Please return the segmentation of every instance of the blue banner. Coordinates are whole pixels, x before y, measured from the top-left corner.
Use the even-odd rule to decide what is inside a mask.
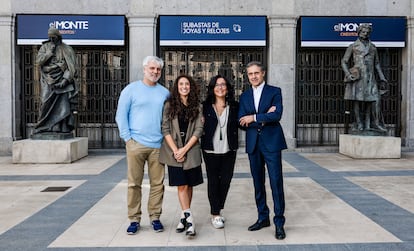
[[[97,16],[93,15],[89,16],[69,15],[17,15],[17,45],[30,45],[39,44],[48,39],[47,33],[50,26],[53,26],[59,30],[62,35],[63,41],[70,45],[113,45],[120,46],[125,45],[125,20],[124,16]]]
[[[223,46],[266,46],[266,16],[160,16],[160,46]]]
[[[357,29],[361,23],[366,23],[371,24],[373,29],[370,38],[373,43],[378,47],[405,47],[406,33],[406,19],[403,17],[301,17],[301,47],[346,47],[358,38]]]

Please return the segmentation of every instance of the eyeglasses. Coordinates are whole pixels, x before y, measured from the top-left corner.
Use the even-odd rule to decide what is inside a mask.
[[[217,84],[216,83],[215,88],[226,88],[227,87],[225,83],[221,83],[223,84]]]

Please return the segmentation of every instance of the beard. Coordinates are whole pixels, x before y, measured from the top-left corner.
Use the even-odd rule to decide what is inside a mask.
[[[160,75],[148,73],[144,73],[146,74],[144,75],[146,79],[150,80],[150,81],[155,83],[160,79]]]

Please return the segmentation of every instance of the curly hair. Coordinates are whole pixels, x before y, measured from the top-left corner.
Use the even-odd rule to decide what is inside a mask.
[[[210,104],[214,104],[216,100],[214,92],[214,90],[216,83],[219,78],[223,78],[226,84],[227,92],[227,94],[225,98],[226,103],[233,103],[235,100],[234,89],[231,84],[227,78],[219,74],[220,75],[213,76],[210,81],[208,86],[207,95],[206,100],[205,98],[205,103]]]
[[[167,101],[169,102],[170,106],[168,111],[168,118],[172,120],[174,118],[178,116],[183,113],[186,115],[185,120],[192,121],[196,119],[199,113],[200,100],[199,97],[199,88],[193,78],[187,75],[179,75],[175,80],[169,97]],[[189,81],[190,85],[190,91],[188,95],[188,105],[186,106],[182,103],[178,89],[178,83],[181,78],[185,78]]]

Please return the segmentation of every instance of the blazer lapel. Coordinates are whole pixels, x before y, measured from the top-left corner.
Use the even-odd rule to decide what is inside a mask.
[[[174,118],[172,121],[172,132],[175,133],[178,141],[177,143],[179,144],[178,147],[182,147],[183,145],[183,144],[180,133],[180,129],[179,125],[178,118]],[[180,144],[181,142],[181,146]]]
[[[249,97],[247,101],[248,101],[248,105],[251,110],[251,111],[256,112],[256,111],[255,107],[254,102],[253,87],[251,87],[248,91],[248,97]]]
[[[268,109],[268,107],[263,107],[264,104],[267,104],[266,100],[267,98],[267,94],[268,92],[266,91],[267,87],[268,87],[266,83],[265,84],[263,88],[259,102],[258,111],[260,113],[264,113],[263,109]]]

